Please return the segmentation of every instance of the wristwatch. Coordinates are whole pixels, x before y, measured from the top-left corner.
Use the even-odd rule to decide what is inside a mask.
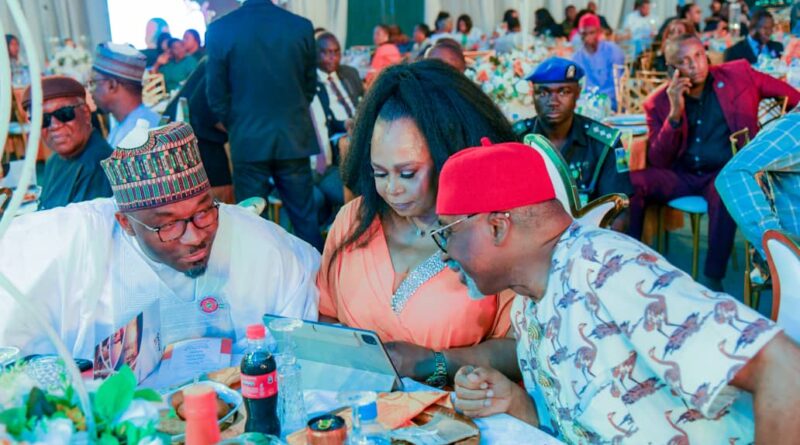
[[[443,388],[447,384],[448,374],[446,358],[442,352],[434,351],[435,366],[434,371],[424,382],[428,385],[437,388]]]

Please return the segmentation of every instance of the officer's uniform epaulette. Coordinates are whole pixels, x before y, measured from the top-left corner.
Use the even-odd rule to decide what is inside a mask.
[[[622,132],[619,129],[608,126],[592,120],[591,121],[586,129],[586,134],[593,139],[594,139],[606,146],[611,147],[615,146],[619,140]]]
[[[527,119],[523,119],[518,121],[514,123],[512,128],[515,134],[519,137],[525,136],[533,131],[534,125],[534,118],[529,118]]]

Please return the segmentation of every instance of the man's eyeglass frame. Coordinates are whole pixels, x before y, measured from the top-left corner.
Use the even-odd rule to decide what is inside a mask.
[[[151,226],[139,220],[131,215],[125,215],[130,219],[136,222],[149,231],[157,234],[160,241],[166,243],[174,241],[181,238],[185,233],[189,223],[191,222],[197,229],[204,229],[219,221],[219,214],[218,214],[220,203],[215,200],[209,208],[197,212],[188,218],[178,219],[160,226]],[[163,227],[183,223],[183,229],[179,236],[165,240],[161,233]],[[202,226],[198,225],[195,219],[200,213],[211,211],[217,212],[217,214],[213,221],[208,224]]]

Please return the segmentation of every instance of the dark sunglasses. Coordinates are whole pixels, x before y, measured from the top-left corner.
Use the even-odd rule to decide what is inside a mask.
[[[45,129],[49,128],[52,122],[52,118],[55,117],[59,122],[64,123],[68,123],[76,118],[76,113],[74,109],[82,105],[73,105],[71,106],[66,106],[58,109],[50,113],[43,113],[42,118],[42,128]]]

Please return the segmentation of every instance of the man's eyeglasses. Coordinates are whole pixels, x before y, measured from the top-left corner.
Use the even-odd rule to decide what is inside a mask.
[[[76,114],[75,109],[83,104],[78,105],[74,105],[62,107],[50,113],[43,113],[42,118],[42,128],[45,129],[49,128],[52,122],[52,118],[54,117],[60,122],[65,124],[72,121],[76,118]]]
[[[478,214],[472,214],[465,217],[459,219],[438,229],[431,231],[430,234],[434,241],[438,247],[443,253],[447,253],[446,246],[447,248],[447,240],[450,235],[452,231],[452,227],[473,217]]]
[[[99,83],[113,80],[114,79],[104,78],[92,78],[87,81],[86,85],[87,87],[90,91],[94,91]]]
[[[150,226],[137,219],[130,215],[126,216],[138,223],[146,229],[157,234],[161,242],[170,242],[178,239],[182,237],[186,231],[187,225],[190,221],[197,229],[203,229],[208,227],[217,222],[219,213],[218,214],[219,202],[214,201],[211,207],[200,211],[188,218],[178,220],[156,227]]]

